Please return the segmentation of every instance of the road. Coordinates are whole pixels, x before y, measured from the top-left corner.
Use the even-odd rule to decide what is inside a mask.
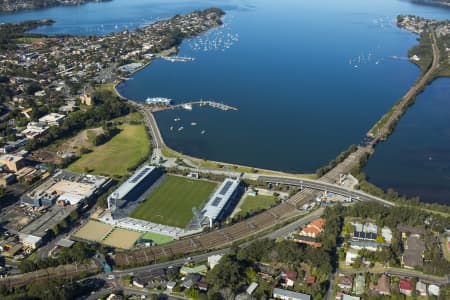
[[[440,65],[440,52],[438,47],[434,29],[430,29],[429,31],[432,40],[432,44],[433,58],[431,66],[426,73],[422,75],[418,81],[409,89],[394,108],[395,108],[393,112],[389,118],[377,132],[373,136],[373,130],[375,129],[376,123],[367,135],[373,137],[371,144],[374,145],[379,141],[385,138],[391,127],[399,119],[407,108],[410,99],[418,94],[422,90],[432,77],[434,72],[437,71]]]
[[[376,271],[370,270],[370,272],[367,268],[363,270],[359,269],[352,270],[354,269],[339,269],[338,272],[343,274],[350,275],[369,272],[372,274],[383,274],[383,273],[395,276],[406,277],[415,277],[421,280],[426,283],[431,284],[444,285],[450,283],[450,275],[442,277],[424,274],[413,270],[394,268],[388,268],[382,271]]]
[[[359,190],[356,190],[334,184],[328,183],[318,180],[303,179],[293,178],[280,177],[268,176],[259,176],[259,180],[267,182],[267,183],[282,184],[301,187],[302,188],[308,188],[322,191],[326,191],[346,197],[350,197],[355,200],[364,201],[375,201],[388,206],[394,206],[395,204],[389,201],[370,195]]]
[[[197,263],[207,261],[208,257],[214,255],[223,255],[229,252],[231,248],[226,248],[210,252],[174,260],[141,267],[137,267],[120,270],[114,270],[113,273],[117,279],[123,277],[121,276],[134,275],[140,272],[148,272],[167,268],[171,266],[175,266],[180,267],[188,262]],[[259,239],[267,238],[274,239],[287,236],[291,232],[307,224],[322,215],[324,208],[320,208],[316,210],[298,220],[280,228],[261,237]],[[132,294],[141,295],[151,295],[152,293],[135,289],[132,289],[120,286],[113,290],[121,290]],[[109,288],[105,288],[91,295],[87,299],[96,300],[102,294],[110,293],[113,289]],[[106,275],[105,273],[99,273],[101,274],[94,275],[88,278],[98,278],[105,279]],[[185,299],[183,298],[171,295],[169,296],[175,299]],[[247,242],[239,246],[244,247],[252,242]]]
[[[307,224],[313,220],[321,216],[324,210],[322,207],[318,209],[301,218],[278,229],[264,235],[259,238],[266,238],[275,239],[279,237],[285,237],[291,232]],[[187,261],[185,257],[167,262],[164,262],[141,267],[129,268],[122,270],[115,270],[113,274],[123,275],[128,274],[131,272],[137,272],[147,270],[153,270],[162,268],[166,268],[172,265],[176,266],[179,265],[183,265]],[[219,254],[224,254],[228,252],[230,248],[228,247],[226,248],[217,250],[210,252],[197,255],[191,257],[191,262],[198,262],[207,260],[208,256]],[[241,245],[241,246],[245,246],[249,244],[248,242]]]

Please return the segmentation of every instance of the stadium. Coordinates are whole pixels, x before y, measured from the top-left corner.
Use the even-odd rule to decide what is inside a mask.
[[[149,165],[144,165],[107,197],[108,209],[98,216],[96,220],[85,225],[89,230],[82,228],[74,235],[79,239],[92,240],[123,249],[129,249],[137,245],[151,245],[163,243],[201,232],[206,225],[211,227],[214,223],[223,221],[233,210],[240,197],[243,190],[239,179],[226,178],[221,184],[210,181],[166,174],[159,168]]]

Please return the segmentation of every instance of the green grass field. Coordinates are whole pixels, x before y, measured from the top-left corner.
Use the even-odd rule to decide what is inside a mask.
[[[145,233],[141,238],[145,239],[149,239],[151,240],[158,245],[165,244],[170,242],[173,241],[173,238],[169,236],[162,235],[154,233],[148,232],[149,233]]]
[[[183,177],[169,175],[165,179],[149,196],[147,200],[135,209],[129,217],[145,220],[156,223],[182,228],[186,227],[193,218],[192,207],[201,208],[218,185],[214,182],[194,180]]]
[[[245,196],[244,201],[241,205],[240,208],[241,209],[238,214],[243,215],[247,213],[248,212],[250,212],[271,207],[276,201],[276,197],[272,196],[261,195],[253,196],[247,196],[249,195]]]
[[[119,127],[122,131],[105,144],[93,148],[91,152],[82,156],[68,167],[69,170],[83,173],[87,171],[94,174],[104,175],[112,177],[121,177],[127,174],[127,169],[136,167],[138,163],[149,156],[150,152],[150,141],[145,129],[144,125],[138,125],[124,124]]]

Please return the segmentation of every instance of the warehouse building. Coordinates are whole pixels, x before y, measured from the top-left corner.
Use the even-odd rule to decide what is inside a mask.
[[[227,178],[219,187],[208,201],[204,207],[201,211],[204,217],[206,217],[211,227],[213,222],[221,221],[230,213],[236,204],[242,191],[240,184],[240,179],[235,179]]]
[[[162,173],[161,169],[155,167],[150,165],[147,165],[137,170],[127,181],[126,181],[115,190],[112,194],[108,196],[107,203],[108,201],[108,207],[111,212],[115,211],[117,208],[121,208],[125,207],[128,202],[135,201],[160,177]]]
[[[77,206],[90,200],[91,198],[100,194],[108,187],[111,182],[109,178],[101,176],[87,175],[69,172],[67,171],[60,171],[53,176],[34,189],[21,196],[22,203],[34,206],[35,207],[49,207],[56,203],[64,206],[66,205]]]

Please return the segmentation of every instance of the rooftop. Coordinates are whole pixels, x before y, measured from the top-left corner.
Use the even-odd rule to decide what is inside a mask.
[[[8,154],[4,154],[6,155],[1,155],[0,157],[0,161],[17,162],[21,161],[22,159],[23,161],[23,158],[19,156]]]
[[[273,294],[275,298],[277,294],[278,295],[279,295],[290,298],[291,299],[310,300],[311,298],[311,296],[307,294],[295,292],[278,288],[274,288],[273,290]]]
[[[233,194],[235,190],[236,190],[240,183],[239,179],[234,180],[228,177],[218,188],[212,196],[208,201],[202,210],[203,215],[213,220],[215,220],[219,215],[228,202],[228,201]]]
[[[129,192],[143,180],[145,179],[145,177],[156,169],[154,166],[147,165],[139,169],[126,181],[109,196],[110,199],[115,199],[119,200],[124,198]]]

